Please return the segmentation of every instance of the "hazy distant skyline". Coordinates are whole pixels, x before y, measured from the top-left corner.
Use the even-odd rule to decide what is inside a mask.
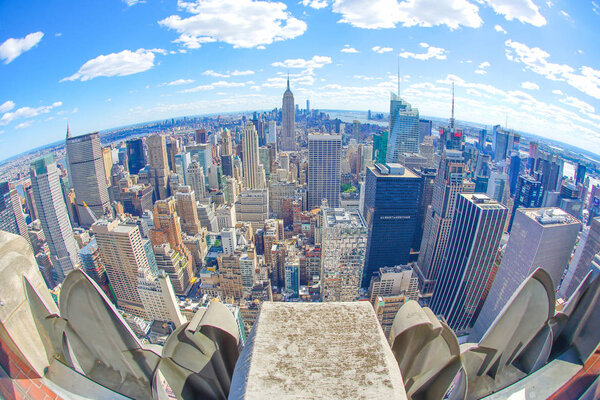
[[[309,98],[312,108],[389,111],[389,92],[396,90],[397,59],[400,54],[401,95],[424,115],[446,118],[450,115],[450,81],[456,81],[456,119],[486,124],[503,124],[508,115],[508,127],[572,144],[600,154],[600,53],[596,50],[600,19],[600,6],[594,1],[490,0],[449,0],[441,4],[433,0],[334,0],[303,0],[294,2],[237,0],[161,1],[112,0],[101,2],[1,2],[0,36],[0,160],[64,137],[67,119],[74,135],[145,121],[188,115],[280,107],[288,69],[294,97],[302,109]]]

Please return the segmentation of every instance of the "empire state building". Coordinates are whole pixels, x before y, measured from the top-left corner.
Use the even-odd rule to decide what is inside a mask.
[[[287,89],[284,93],[282,107],[282,125],[280,143],[280,150],[285,151],[293,151],[296,149],[295,132],[295,108],[293,95],[290,89],[289,77],[288,75],[287,85]]]

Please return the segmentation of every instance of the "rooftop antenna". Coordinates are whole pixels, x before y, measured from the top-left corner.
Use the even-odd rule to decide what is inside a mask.
[[[290,90],[289,74],[289,70],[288,69],[287,80],[287,89]]]
[[[451,129],[453,132],[455,127],[454,110],[454,81],[452,81],[452,100],[450,125],[451,125]]]
[[[67,130],[66,137],[67,139],[72,137],[71,136],[71,135],[69,127],[69,123],[67,121]]]

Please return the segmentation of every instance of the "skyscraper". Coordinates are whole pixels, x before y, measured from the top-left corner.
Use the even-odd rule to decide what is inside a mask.
[[[37,211],[50,252],[53,265],[57,276],[55,280],[58,283],[62,282],[67,274],[75,268],[79,268],[78,247],[73,236],[72,229],[62,193],[59,177],[60,173],[51,154],[31,161],[30,170],[30,177]]]
[[[368,228],[368,237],[362,286],[367,288],[372,276],[379,268],[408,264],[415,233],[417,232],[418,217],[423,187],[423,178],[399,164],[376,165],[367,169],[364,189],[365,193],[364,208],[362,212]]]
[[[197,161],[193,161],[188,167],[186,175],[186,183],[190,186],[192,190],[195,194],[197,200],[203,200],[206,196],[206,188],[205,177],[203,169]]]
[[[181,227],[182,231],[192,236],[198,234],[200,231],[200,224],[197,213],[197,205],[194,191],[188,186],[179,186],[178,190],[175,196],[177,201],[177,210],[180,217]]]
[[[456,199],[459,193],[473,193],[474,184],[466,181],[465,176],[466,165],[464,164],[462,154],[455,150],[446,150],[443,154],[439,169],[434,184],[432,202],[427,212],[418,262],[418,270],[420,282],[420,288],[423,293],[431,293],[439,274],[441,261],[444,254],[449,237],[450,229],[454,212]]]
[[[462,130],[455,128],[454,107],[454,83],[452,83],[452,96],[451,115],[448,126],[440,128],[439,134],[440,136],[439,143],[438,147],[441,152],[446,149],[453,150],[462,150],[463,146],[463,135]]]
[[[474,342],[478,342],[521,283],[538,268],[543,268],[552,278],[554,288],[558,286],[570,257],[581,223],[572,216],[557,208],[527,209],[522,208],[517,212],[509,240],[489,293],[470,335]]]
[[[509,175],[510,193],[511,197],[515,195],[518,178],[521,172],[521,159],[518,152],[513,150],[510,155]]]
[[[157,276],[148,268],[141,268],[138,274],[138,281],[137,289],[141,300],[150,321],[173,322],[176,328],[186,322],[180,310],[169,276],[164,271],[160,271]]]
[[[109,287],[109,283],[104,265],[101,258],[96,239],[94,238],[79,250],[79,256],[81,261],[82,267],[86,274],[96,282],[111,299],[112,297]]]
[[[71,186],[75,191],[77,207],[80,225],[86,228],[92,225],[94,220],[85,206],[94,214],[96,218],[101,218],[105,213],[110,212],[110,205],[107,187],[101,143],[99,134],[96,132],[72,138],[69,131],[67,132],[66,146],[67,160],[69,167],[69,179]]]
[[[127,158],[128,165],[130,174],[138,174],[139,170],[146,166],[146,158],[144,150],[143,142],[143,138],[134,138],[136,139],[131,139],[126,142]]]
[[[561,297],[566,300],[570,297],[590,270],[590,266],[595,255],[600,253],[600,217],[592,218],[590,226],[582,231],[580,238],[580,242],[571,262],[566,275],[561,285],[559,293]]]
[[[280,143],[279,150],[286,151],[293,151],[296,149],[295,128],[295,115],[294,98],[290,88],[289,77],[288,75],[287,88],[283,95],[282,110],[282,121]]]
[[[456,207],[451,227],[450,238],[441,264],[440,271],[430,305],[436,315],[443,315],[449,326],[458,333],[468,332],[473,325],[480,309],[485,287],[488,282],[507,216],[507,208],[483,194],[461,194],[457,196]]]
[[[508,133],[502,129],[500,125],[493,126],[493,137],[494,157],[494,161],[502,161],[506,159],[508,148]]]
[[[92,225],[91,230],[95,236],[100,253],[111,286],[116,297],[118,308],[137,316],[148,319],[147,314],[140,298],[137,288],[139,270],[149,268],[149,262],[143,244],[138,225],[121,223],[118,219],[111,221],[101,219]]]
[[[373,134],[373,161],[377,163],[385,164],[387,155],[388,135],[388,131],[381,131],[381,132]]]
[[[341,135],[313,134],[308,136],[309,157],[308,178],[308,209],[311,210],[320,206],[323,199],[327,199],[328,206],[334,208],[339,207],[339,201],[341,186],[341,155],[342,139]]]
[[[352,134],[357,143],[361,142],[360,141],[360,136],[361,130],[360,121],[356,120],[353,120]]]
[[[542,190],[543,188],[541,182],[528,175],[521,175],[518,179],[514,199],[514,203],[509,223],[508,230],[510,233],[516,212],[519,207],[532,208],[536,208],[542,205],[543,194]]]
[[[252,123],[247,123],[245,127],[243,137],[242,135],[243,162],[242,160],[243,173],[244,187],[248,189],[261,189],[265,187],[264,181],[264,177],[259,174],[259,162],[258,139],[256,129]]]
[[[163,243],[153,246],[153,252],[157,265],[158,271],[163,271],[168,275],[174,290],[177,295],[183,296],[187,294],[191,286],[191,281],[193,277],[192,265],[192,261],[191,257],[187,258],[186,255],[174,249],[167,243]]]
[[[409,103],[403,100],[397,94],[391,93],[390,110],[389,136],[386,159],[387,162],[394,163],[399,161],[399,156],[404,153],[419,153],[419,112],[417,108],[413,109]]]
[[[266,139],[266,143],[269,144],[274,144],[276,147],[277,141],[277,125],[276,121],[272,120],[274,121],[269,121],[268,126],[268,133]]]
[[[8,182],[2,182],[0,185],[0,229],[9,232],[22,236],[27,242],[31,243],[27,226],[25,222],[21,201],[16,189],[11,189]]]
[[[364,220],[358,210],[352,210],[348,211],[340,208],[327,208],[323,211],[322,242],[321,284],[321,295],[323,301],[352,301],[357,298],[361,284],[367,240],[367,228]]]
[[[159,134],[148,136],[147,138],[149,173],[150,180],[154,190],[156,200],[162,200],[168,198],[168,183],[169,171],[165,137]]]
[[[432,120],[420,119],[419,122],[419,143],[422,143],[425,137],[427,136],[431,136],[432,132]]]

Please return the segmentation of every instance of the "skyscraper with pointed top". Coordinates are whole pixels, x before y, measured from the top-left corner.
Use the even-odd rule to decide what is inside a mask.
[[[398,67],[398,94],[391,93],[390,110],[389,137],[387,150],[386,161],[390,163],[395,163],[399,161],[399,157],[404,153],[419,153],[419,112],[417,108],[413,109],[409,103],[400,98],[400,76]]]
[[[439,150],[442,151],[445,149],[458,150],[462,150],[463,145],[462,130],[455,128],[454,107],[454,82],[452,82],[452,92],[451,115],[448,127],[442,128],[440,129],[440,133]]]
[[[282,123],[279,149],[283,151],[292,151],[296,150],[295,135],[295,115],[294,98],[290,88],[289,74],[288,73],[287,88],[283,95],[282,110]]]

